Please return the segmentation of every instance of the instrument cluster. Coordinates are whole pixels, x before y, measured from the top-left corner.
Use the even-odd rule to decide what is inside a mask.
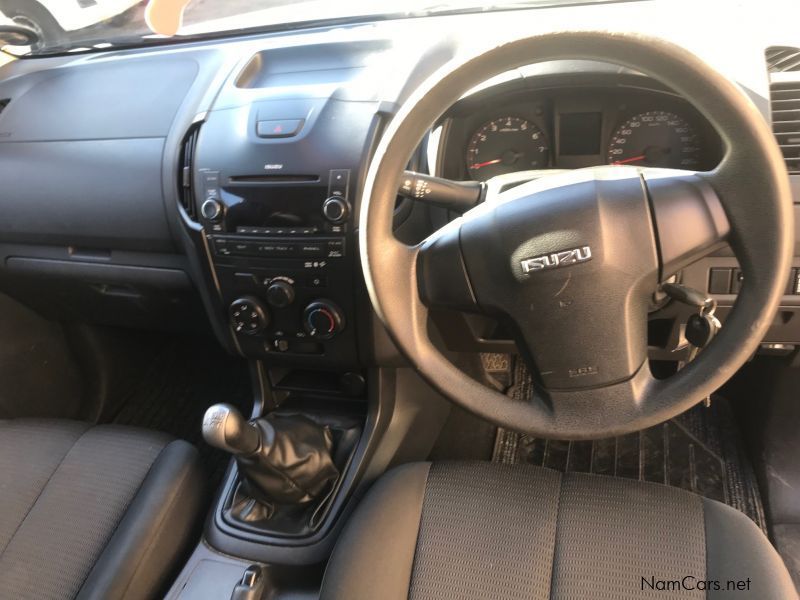
[[[722,142],[712,126],[693,107],[680,97],[665,90],[624,84],[618,82],[586,85],[573,84],[532,89],[490,89],[461,101],[448,112],[443,120],[437,164],[437,174],[451,179],[484,181],[496,176],[518,171],[546,169],[570,169],[602,165],[628,165],[695,170],[710,170],[718,164],[722,156]]]

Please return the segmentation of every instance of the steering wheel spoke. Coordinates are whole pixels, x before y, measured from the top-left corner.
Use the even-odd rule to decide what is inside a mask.
[[[473,312],[480,312],[466,269],[460,243],[461,218],[450,223],[436,232],[422,243],[419,249],[417,261],[417,283],[421,300],[428,308],[442,308]]]
[[[730,231],[730,226],[721,202],[710,182],[699,175],[690,172],[661,169],[644,169],[642,173],[650,199],[657,236],[661,266],[661,281],[665,280],[683,268],[717,248],[726,240]]]

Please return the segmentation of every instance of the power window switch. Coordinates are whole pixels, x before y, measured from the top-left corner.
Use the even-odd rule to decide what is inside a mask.
[[[731,287],[732,268],[711,268],[709,276],[708,291],[711,294],[728,294]]]

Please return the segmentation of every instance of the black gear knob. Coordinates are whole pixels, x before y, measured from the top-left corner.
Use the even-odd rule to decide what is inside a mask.
[[[203,419],[202,431],[205,441],[210,445],[237,456],[253,454],[261,447],[261,431],[246,420],[242,414],[234,407],[228,404],[216,404],[207,409]]]

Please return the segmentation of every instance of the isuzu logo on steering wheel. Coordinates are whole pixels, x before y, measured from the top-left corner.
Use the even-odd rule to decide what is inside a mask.
[[[591,249],[588,245],[583,247],[567,250],[525,259],[521,261],[521,267],[525,273],[567,266],[584,262],[591,260],[592,256]]]

